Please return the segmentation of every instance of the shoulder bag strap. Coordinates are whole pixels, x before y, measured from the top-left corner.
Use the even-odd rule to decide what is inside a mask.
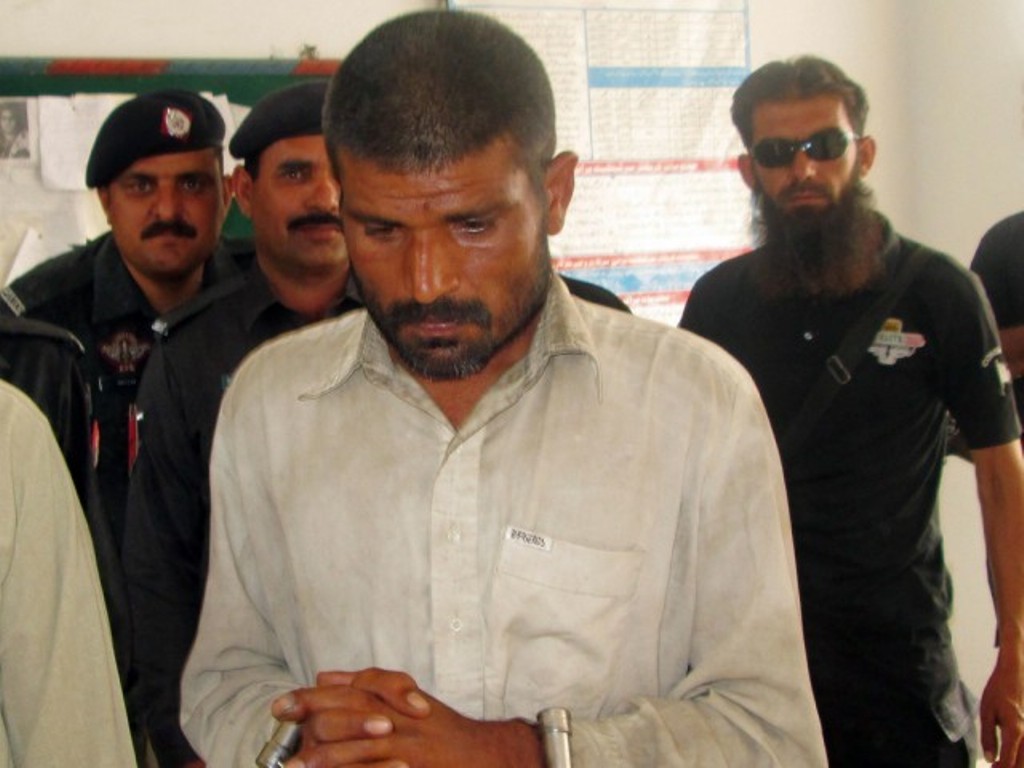
[[[780,454],[785,458],[792,456],[807,437],[838,391],[852,380],[852,375],[866,353],[892,308],[930,257],[920,245],[915,245],[904,261],[887,290],[879,297],[848,331],[837,349],[826,361],[825,370],[819,375],[805,400],[804,405],[779,441]]]

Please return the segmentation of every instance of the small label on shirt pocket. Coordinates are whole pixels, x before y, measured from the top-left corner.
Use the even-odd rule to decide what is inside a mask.
[[[595,549],[515,527],[508,526],[497,566],[499,573],[560,591],[604,597],[627,597],[635,591],[644,554],[637,551],[623,551]]]

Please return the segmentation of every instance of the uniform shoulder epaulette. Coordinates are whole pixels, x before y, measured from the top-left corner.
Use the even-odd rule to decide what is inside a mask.
[[[47,322],[21,317],[0,316],[0,336],[30,337],[47,339],[59,342],[69,347],[77,354],[84,354],[84,347],[78,338],[72,333],[65,329]]]
[[[152,325],[153,330],[159,337],[168,337],[172,332],[203,312],[211,305],[235,293],[243,288],[249,279],[247,273],[237,273],[211,286],[180,306],[166,313],[157,319]]]
[[[74,246],[71,250],[44,260],[0,290],[0,314],[12,314],[18,316],[32,313],[37,307],[90,284],[93,278],[93,256],[100,246],[104,236],[83,245]]]
[[[26,307],[16,292],[9,286],[5,286],[0,291],[0,307],[3,311],[0,316],[7,317],[21,317],[26,312]]]

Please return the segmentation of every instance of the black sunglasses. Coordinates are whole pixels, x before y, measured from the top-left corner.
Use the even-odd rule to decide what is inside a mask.
[[[798,151],[803,151],[811,159],[817,161],[828,161],[837,159],[845,153],[850,141],[861,138],[855,134],[844,131],[837,127],[833,127],[818,132],[804,139],[796,140],[777,138],[767,138],[759,142],[753,147],[752,154],[757,163],[766,168],[780,168],[790,165]]]

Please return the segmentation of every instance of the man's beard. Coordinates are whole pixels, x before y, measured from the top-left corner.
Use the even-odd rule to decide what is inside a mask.
[[[496,354],[517,339],[543,309],[552,277],[549,253],[546,238],[542,235],[538,248],[536,270],[528,279],[520,279],[507,287],[511,301],[506,311],[496,318],[484,303],[478,300],[458,300],[443,296],[427,305],[412,301],[398,302],[385,308],[372,292],[367,292],[354,270],[352,275],[368,313],[398,357],[413,374],[435,381],[447,381],[467,378],[483,370]],[[452,322],[477,326],[482,331],[478,337],[470,340],[444,338],[440,339],[425,339],[402,337],[402,327],[424,321]]]
[[[872,192],[859,179],[845,187],[836,202],[824,209],[798,208],[792,211],[784,211],[760,190],[754,191],[757,208],[755,231],[759,243],[763,248],[764,258],[758,263],[757,280],[762,290],[767,297],[813,296],[827,298],[848,296],[868,286],[885,272],[880,255],[880,226],[874,210]]]

